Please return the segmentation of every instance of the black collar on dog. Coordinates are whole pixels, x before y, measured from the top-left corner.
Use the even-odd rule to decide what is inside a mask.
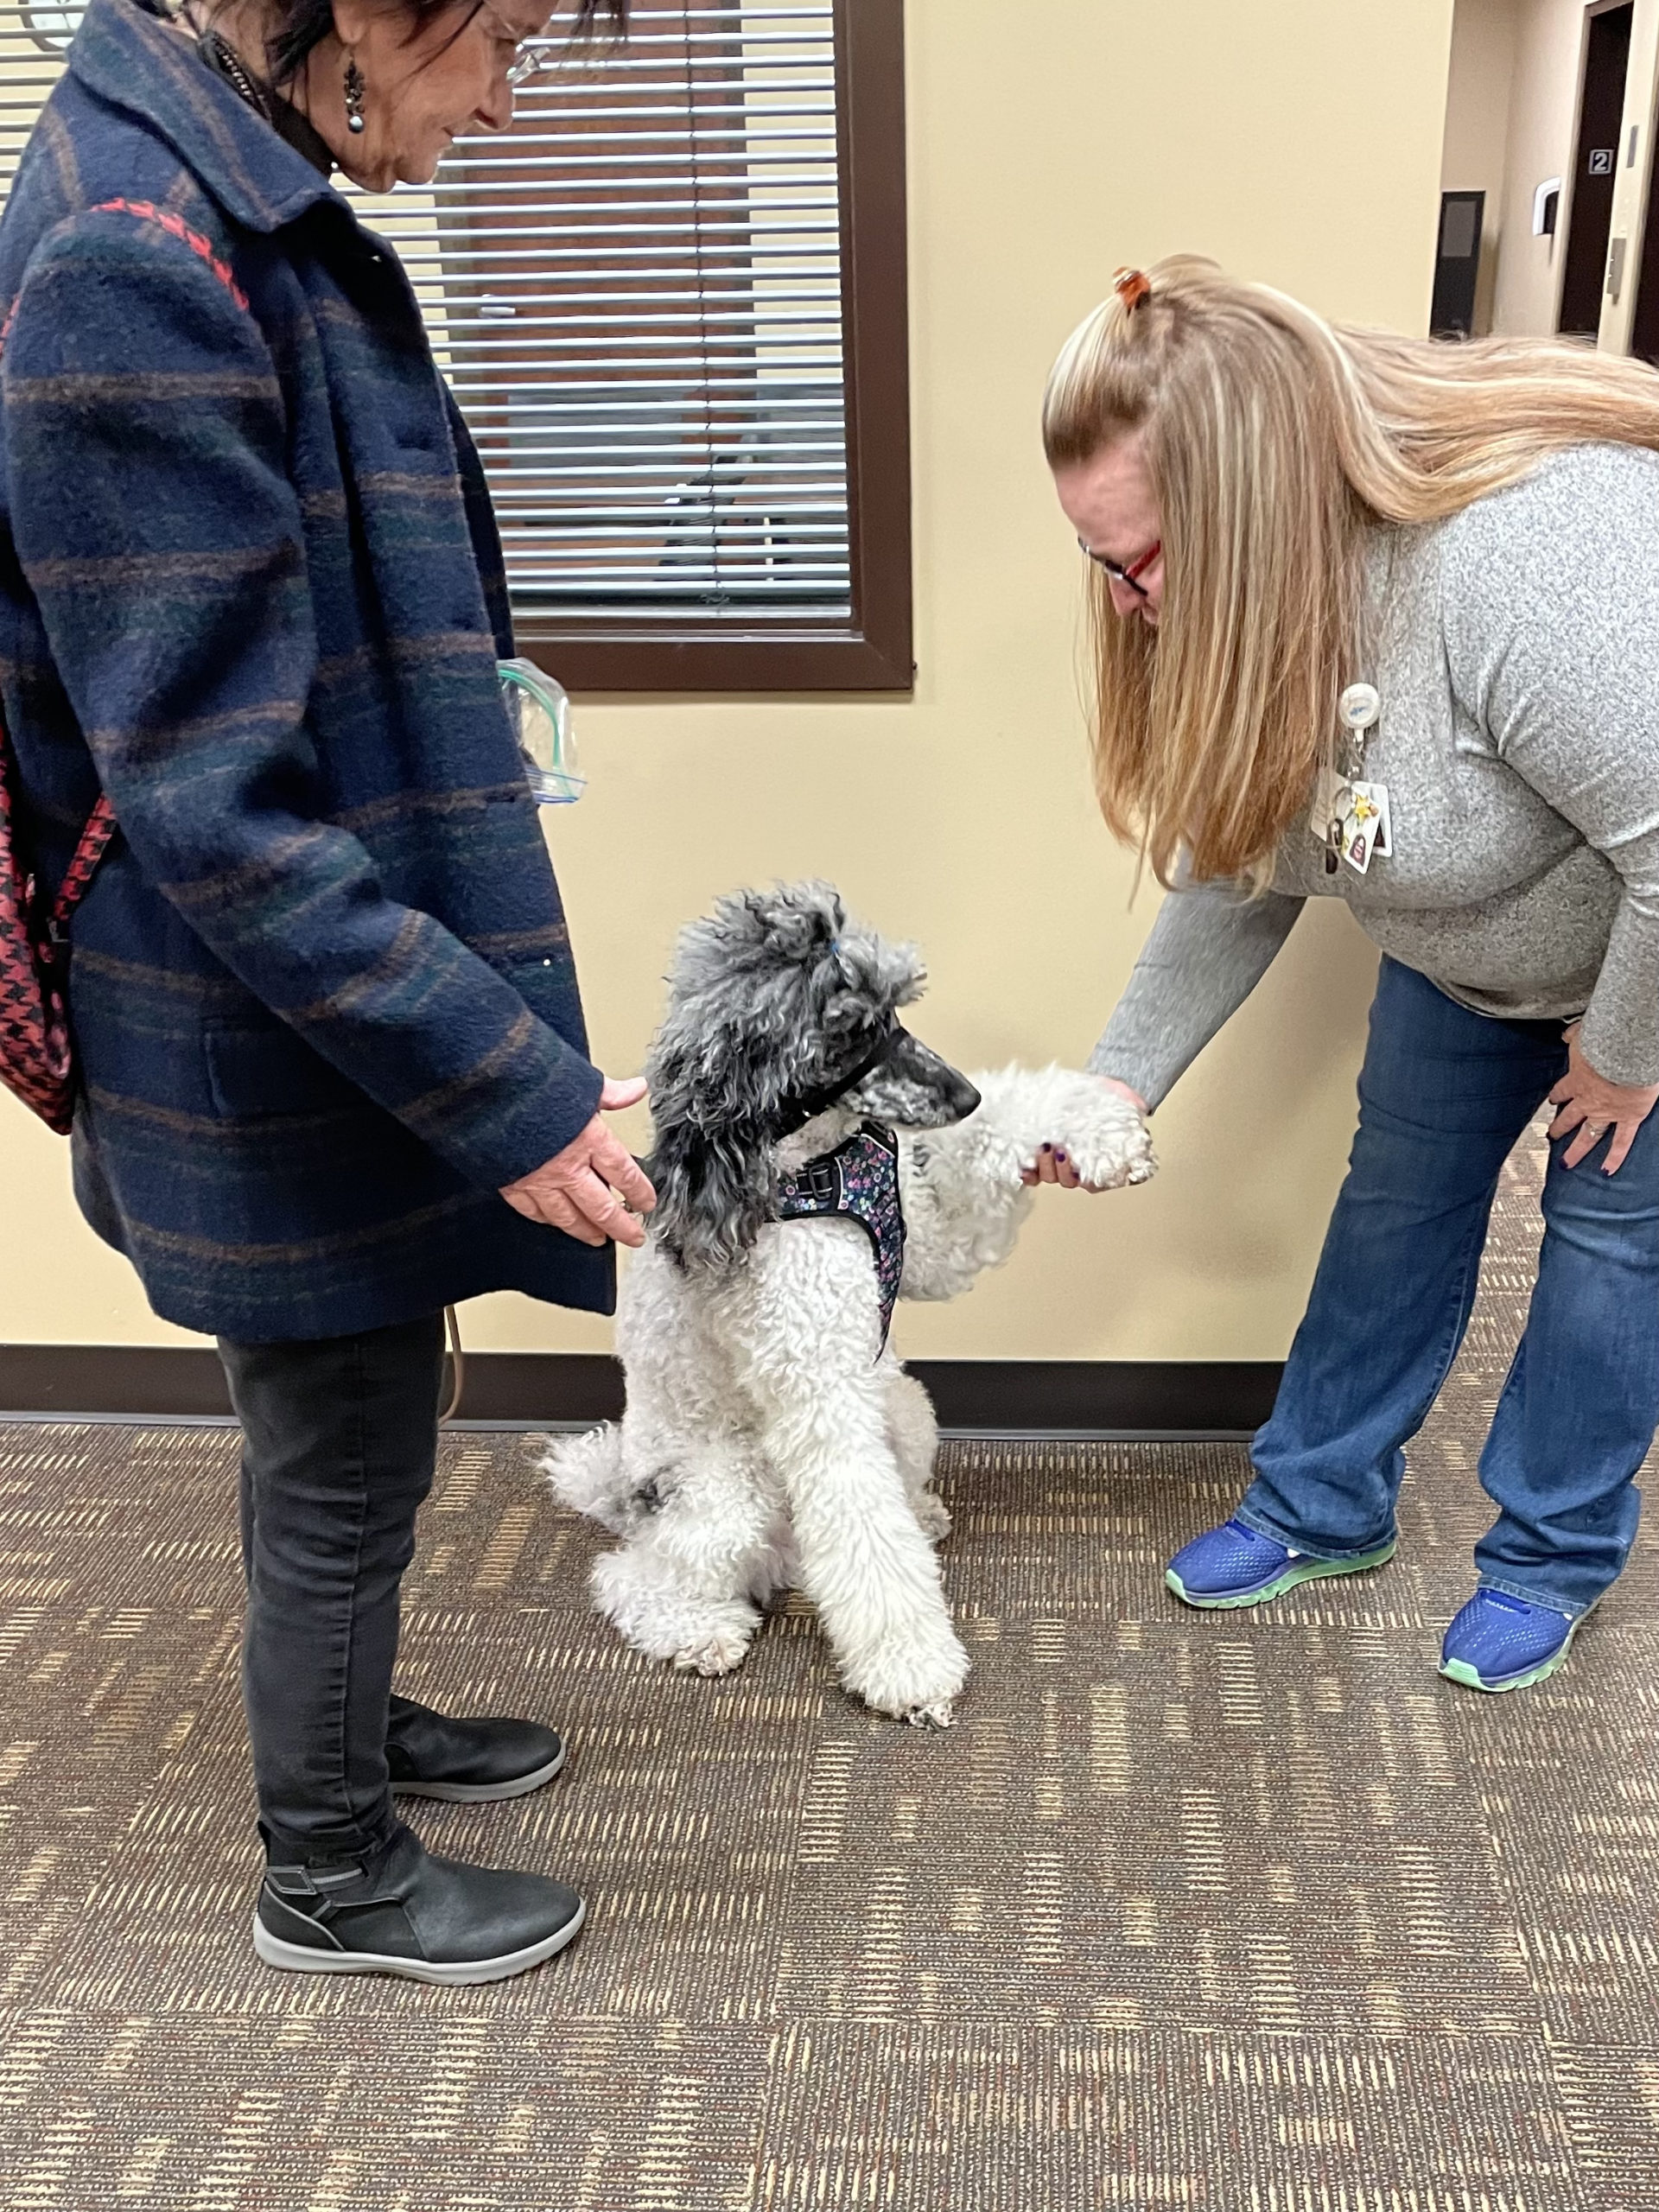
[[[890,1016],[887,1026],[871,1049],[856,1065],[829,1084],[785,1094],[772,1118],[772,1141],[780,1141],[798,1131],[806,1123],[837,1103],[893,1052],[907,1033],[895,1017]]]

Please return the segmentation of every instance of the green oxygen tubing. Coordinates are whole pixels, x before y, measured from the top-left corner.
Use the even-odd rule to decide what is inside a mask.
[[[518,658],[498,663],[503,700],[519,747],[531,791],[538,804],[547,805],[572,804],[581,797],[586,781],[577,763],[568,695],[557,681],[529,659]]]

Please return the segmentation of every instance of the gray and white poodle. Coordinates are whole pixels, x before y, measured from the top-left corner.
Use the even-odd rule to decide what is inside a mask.
[[[643,1654],[713,1675],[740,1664],[772,1594],[798,1586],[814,1601],[847,1686],[882,1713],[944,1726],[969,1669],[944,1602],[933,1545],[950,1523],[931,1485],[938,1433],[929,1397],[887,1343],[893,1298],[951,1299],[1010,1253],[1033,1196],[1021,1179],[1046,1142],[1064,1147],[1090,1185],[1143,1182],[1154,1169],[1148,1136],[1135,1111],[1094,1078],[1056,1068],[964,1077],[898,1024],[897,1011],[920,997],[925,972],[913,946],[890,944],[850,919],[831,887],[810,882],[731,896],[681,935],[664,1019],[647,1065],[658,1143],[649,1167],[659,1195],[646,1246],[627,1271],[616,1325],[628,1397],[622,1423],[556,1441],[543,1464],[556,1495],[624,1539],[593,1568],[597,1605]]]

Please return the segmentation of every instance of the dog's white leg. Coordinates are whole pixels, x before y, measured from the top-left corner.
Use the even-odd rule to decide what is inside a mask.
[[[621,1533],[627,1524],[627,1485],[625,1478],[621,1426],[607,1422],[597,1428],[554,1437],[538,1465],[561,1503],[592,1518],[615,1533]]]
[[[886,1414],[889,1433],[908,1499],[920,1527],[931,1541],[938,1541],[949,1534],[952,1522],[947,1508],[931,1487],[937,1458],[938,1429],[932,1402],[925,1387],[890,1355],[884,1359],[880,1371],[886,1392]]]
[[[741,1664],[761,1618],[759,1607],[746,1597],[712,1599],[688,1588],[676,1564],[636,1545],[626,1546],[596,1560],[591,1573],[595,1605],[630,1645],[647,1657],[709,1676],[730,1673]]]
[[[817,1605],[848,1687],[878,1710],[924,1725],[947,1725],[969,1671],[967,1655],[951,1628],[935,1555],[912,1506],[889,1429],[887,1378],[873,1341],[874,1284],[867,1250],[840,1224],[802,1224],[774,1229],[757,1252],[748,1281],[746,1381],[760,1421],[762,1447],[784,1490],[799,1552],[802,1587]]]
[[[596,1604],[632,1646],[654,1659],[710,1675],[730,1672],[741,1663],[761,1617],[760,1607],[772,1585],[770,1535],[775,1512],[775,1491],[769,1493],[758,1455],[748,1446],[734,1441],[702,1446],[658,1476],[656,1505],[635,1525],[625,1547],[596,1560],[591,1575]]]
[[[880,1711],[922,1724],[947,1725],[969,1669],[967,1656],[952,1629],[933,1552],[913,1510],[889,1439],[883,1396],[873,1372],[832,1392],[780,1390],[770,1405],[766,1441],[785,1484],[800,1554],[803,1586],[817,1607],[849,1688]]]

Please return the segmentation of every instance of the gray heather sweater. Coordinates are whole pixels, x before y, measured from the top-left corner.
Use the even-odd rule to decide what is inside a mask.
[[[1168,894],[1090,1067],[1128,1084],[1154,1106],[1263,976],[1310,894],[1342,897],[1375,944],[1472,1009],[1497,1018],[1584,1018],[1583,1051],[1603,1076],[1630,1085],[1659,1083],[1659,454],[1599,445],[1555,456],[1524,481],[1433,526],[1376,533],[1374,664],[1351,672],[1376,683],[1383,705],[1366,746],[1364,775],[1389,787],[1393,849],[1361,876],[1344,863],[1326,876],[1321,847],[1303,817],[1284,836],[1269,893],[1251,899],[1230,885],[1196,885]]]

